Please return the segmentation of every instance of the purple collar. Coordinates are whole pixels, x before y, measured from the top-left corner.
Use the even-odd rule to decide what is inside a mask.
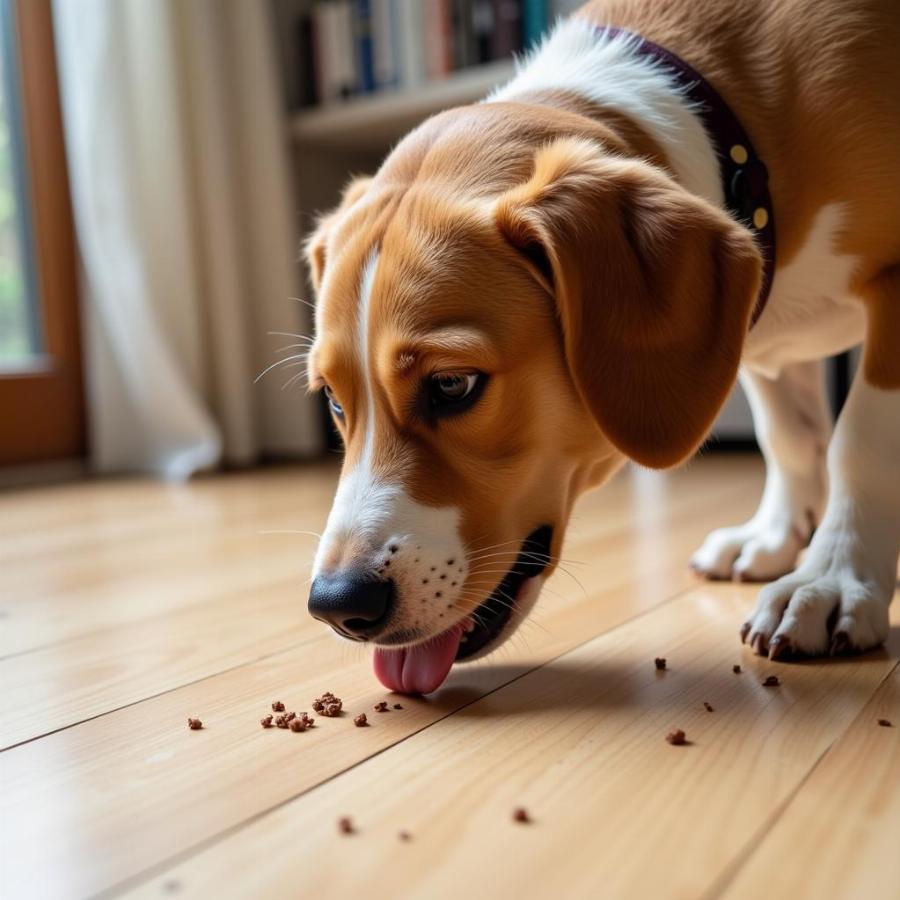
[[[749,137],[730,108],[713,86],[688,64],[668,50],[624,29],[605,27],[598,29],[605,38],[620,35],[634,39],[637,53],[655,59],[673,72],[685,96],[701,119],[718,158],[726,208],[736,219],[753,233],[764,262],[762,283],[751,318],[750,327],[756,324],[766,305],[774,276],[776,252],[774,212],[768,185],[768,170],[755,152]]]

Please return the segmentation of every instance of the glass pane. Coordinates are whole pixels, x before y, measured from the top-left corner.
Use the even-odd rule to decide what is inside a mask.
[[[11,17],[11,4],[6,0],[0,0],[0,370],[20,368],[41,351],[40,316],[32,262],[30,222],[21,117],[15,31]]]

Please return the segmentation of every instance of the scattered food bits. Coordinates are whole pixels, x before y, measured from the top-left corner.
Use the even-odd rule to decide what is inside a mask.
[[[313,709],[320,715],[327,717],[335,717],[339,716],[342,710],[342,700],[330,692],[324,692],[321,697],[315,699],[312,703]]]
[[[393,705],[393,709],[398,710],[402,710],[403,708],[401,704],[399,703],[394,703]]]
[[[892,727],[892,723],[890,720],[883,718],[879,718],[877,721],[878,725],[884,727]]]
[[[381,701],[374,706],[375,711],[380,712],[385,712],[389,711],[388,704],[386,701]]]
[[[349,835],[355,833],[355,828],[352,819],[346,816],[340,818],[338,821],[338,829],[341,834]]]
[[[273,715],[265,715],[260,721],[261,726],[264,728],[271,728],[273,723]]]
[[[673,745],[683,745],[687,743],[685,732],[681,729],[676,729],[666,734],[666,741]]]
[[[762,682],[762,686],[769,687],[774,687],[780,685],[780,681],[778,677],[774,675],[770,675]]]
[[[398,838],[403,842],[409,842],[412,840],[412,836],[410,832],[403,830],[398,833]]]
[[[707,712],[712,712],[715,710],[714,709],[708,702],[704,701],[703,704],[704,707]]]
[[[202,720],[195,718],[188,718],[187,722],[190,730],[199,730],[203,728]]]
[[[666,670],[667,666],[667,659],[658,657],[654,659],[655,669],[661,671]]]
[[[739,664],[735,664],[734,666],[733,664],[732,670],[734,674],[741,674],[742,670],[741,666]]]
[[[288,727],[288,722],[284,715],[278,715],[275,719],[275,723],[278,728],[284,729]]]
[[[295,717],[289,721],[289,727],[292,732],[302,732],[306,730],[306,725],[303,720]]]
[[[274,701],[271,705],[273,712],[283,712],[285,709],[284,703],[280,701]]]
[[[292,711],[290,712],[285,713],[285,720],[289,723],[294,719],[296,718],[296,713]]]
[[[363,727],[368,725],[367,717],[365,713],[362,713],[353,718],[354,724],[358,727]]]
[[[528,824],[532,821],[527,809],[523,807],[517,807],[513,812],[513,820],[518,823]]]

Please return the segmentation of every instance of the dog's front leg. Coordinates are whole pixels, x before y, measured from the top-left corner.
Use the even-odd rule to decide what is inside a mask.
[[[805,547],[823,511],[827,489],[825,457],[832,425],[824,390],[823,365],[819,360],[786,365],[775,380],[748,370],[741,371],[741,381],[751,406],[756,434],[766,461],[766,482],[759,508],[750,520],[740,525],[717,529],[710,534],[691,560],[692,567],[701,574],[716,579],[736,577],[742,580],[768,580],[791,571],[801,550]]]
[[[889,628],[888,608],[895,589],[900,533],[900,390],[882,390],[867,383],[862,372],[858,372],[827,454],[831,489],[825,516],[810,545],[806,558],[795,571],[763,589],[742,634],[761,655],[767,652],[773,658],[788,654],[822,654],[866,650],[885,641]]]

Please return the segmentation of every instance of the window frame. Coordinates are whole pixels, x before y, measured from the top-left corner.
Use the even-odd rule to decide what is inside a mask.
[[[22,219],[31,223],[34,271],[39,300],[39,330],[42,337],[42,352],[15,369],[0,370],[0,466],[82,456],[87,448],[78,297],[78,262],[68,177],[53,33],[51,0],[5,0],[18,43],[18,75],[26,169],[26,191],[30,204]]]

